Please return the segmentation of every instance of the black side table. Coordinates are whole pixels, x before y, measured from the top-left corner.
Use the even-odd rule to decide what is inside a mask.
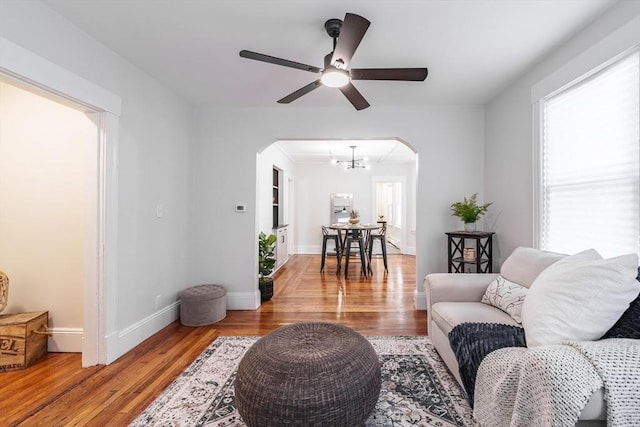
[[[448,273],[464,273],[467,266],[475,266],[475,272],[482,273],[492,273],[492,236],[496,233],[492,232],[474,231],[456,231],[444,233],[448,236]],[[471,244],[468,244],[470,240],[475,242]]]

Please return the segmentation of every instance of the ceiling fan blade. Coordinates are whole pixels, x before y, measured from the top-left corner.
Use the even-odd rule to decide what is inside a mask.
[[[428,68],[369,68],[367,69],[350,69],[350,76],[352,80],[386,80],[409,81],[424,81],[428,74]]]
[[[320,68],[296,62],[275,57],[267,55],[245,50],[241,50],[239,54],[242,57],[255,60],[298,69],[315,73],[319,73],[321,70]]]
[[[323,85],[319,79],[295,91],[281,99],[276,102],[283,104],[288,104],[304,95]]]
[[[366,100],[355,87],[352,83],[349,83],[344,86],[339,88],[339,89],[358,111],[366,108],[370,106],[370,105]]]
[[[352,57],[370,25],[370,21],[358,15],[347,13],[343,22],[330,64],[336,66],[336,61],[340,61],[345,65],[341,65],[336,68],[347,69]]]

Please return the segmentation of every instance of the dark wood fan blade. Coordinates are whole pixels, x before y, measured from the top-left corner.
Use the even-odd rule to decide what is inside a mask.
[[[245,50],[241,50],[239,54],[242,57],[255,60],[298,69],[311,72],[318,73],[322,70],[320,68],[288,60],[254,52]]]
[[[410,81],[424,81],[428,74],[428,68],[369,68],[367,69],[350,69],[350,76],[352,80],[387,80]]]
[[[344,64],[337,67],[338,68],[347,69],[352,57],[369,27],[370,21],[358,15],[347,13],[343,22],[337,42],[334,51],[331,62],[332,65],[336,66],[336,62],[340,61]]]
[[[339,89],[358,111],[366,108],[370,106],[370,105],[366,100],[355,87],[352,83],[349,83],[344,86],[339,88]]]
[[[281,99],[276,102],[283,104],[288,104],[304,95],[323,85],[319,79],[295,91]]]

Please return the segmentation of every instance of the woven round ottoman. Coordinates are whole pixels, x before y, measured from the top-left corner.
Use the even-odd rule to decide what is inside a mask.
[[[282,327],[261,338],[246,352],[239,365],[234,385],[236,406],[245,423],[250,427],[287,426],[362,426],[373,410],[378,399],[381,385],[381,371],[377,354],[366,338],[348,327],[339,324],[307,322]]]
[[[220,285],[207,284],[191,287],[184,290],[180,293],[180,320],[183,325],[195,327],[211,324],[219,321],[226,317],[226,291],[224,287]]]

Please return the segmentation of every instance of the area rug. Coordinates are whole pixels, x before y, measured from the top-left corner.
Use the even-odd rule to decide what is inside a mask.
[[[474,426],[472,411],[466,401],[464,392],[443,363],[428,337],[367,337],[379,356],[382,374],[382,385],[379,399],[365,426],[416,426],[427,427]],[[233,384],[240,359],[248,349],[259,337],[219,337],[130,425],[134,427],[161,426],[165,427],[174,426],[239,427],[245,425],[235,407]]]

